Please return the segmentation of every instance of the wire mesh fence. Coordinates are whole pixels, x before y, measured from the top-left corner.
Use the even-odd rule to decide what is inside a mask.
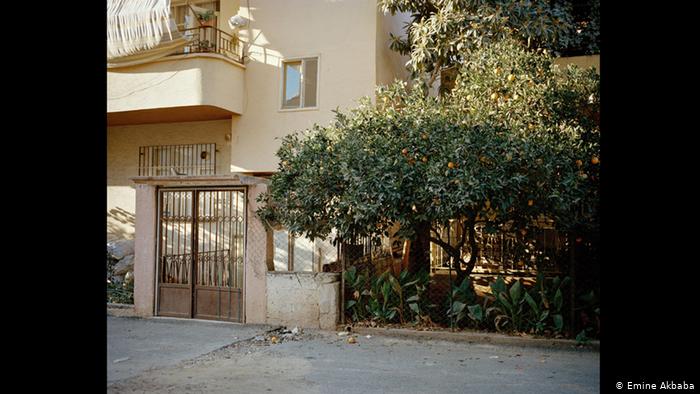
[[[550,228],[541,228],[527,232],[489,234],[482,228],[476,228],[476,265],[469,276],[456,272],[456,262],[439,245],[431,244],[429,265],[419,272],[408,272],[402,244],[384,239],[379,243],[365,239],[339,245],[339,254],[344,285],[343,304],[345,322],[364,325],[394,325],[441,329],[459,329],[464,328],[529,330],[533,332],[563,332],[564,321],[570,336],[581,325],[579,313],[586,302],[579,300],[583,287],[575,290],[570,277],[572,256],[569,237]],[[458,225],[439,229],[442,238],[455,246],[461,237]],[[507,301],[515,301],[523,313],[520,317],[504,306]],[[468,245],[460,248],[464,261],[469,261],[472,251]],[[513,287],[520,289],[516,300],[509,299]],[[533,299],[534,307],[525,301],[525,293]],[[503,301],[497,295],[503,291],[507,300]],[[461,263],[462,272],[466,267]]]

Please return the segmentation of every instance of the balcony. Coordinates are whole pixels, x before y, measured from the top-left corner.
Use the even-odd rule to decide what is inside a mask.
[[[169,56],[174,56],[199,53],[218,54],[228,59],[230,59],[242,65],[243,63],[243,57],[242,48],[237,37],[211,26],[202,26],[183,30],[183,36],[190,38],[190,43],[182,49]]]
[[[237,37],[210,26],[201,26],[182,32],[190,40],[187,45],[170,55],[137,65],[109,69],[107,78],[108,88],[108,126],[135,124],[177,122],[230,119],[234,115],[243,113],[244,66],[242,48]]]

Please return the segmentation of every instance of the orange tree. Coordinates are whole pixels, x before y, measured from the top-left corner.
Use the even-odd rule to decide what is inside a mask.
[[[506,38],[516,39],[531,48],[546,48],[558,54],[563,53],[589,54],[598,52],[599,40],[599,0],[482,0],[476,1],[454,0],[380,0],[378,4],[382,11],[392,13],[402,12],[410,14],[410,22],[405,25],[405,36],[392,36],[391,48],[410,57],[408,65],[415,78],[428,77],[427,85],[431,85],[439,77],[442,82],[441,89],[451,89],[451,81],[445,81],[462,62],[470,58],[471,52],[491,43]]]
[[[471,60],[463,65],[453,90],[439,98],[426,96],[419,88],[411,89],[403,82],[377,89],[375,101],[365,98],[359,107],[346,113],[337,112],[333,124],[286,136],[279,150],[279,170],[272,178],[265,204],[259,213],[265,220],[283,223],[292,233],[324,238],[336,228],[338,238],[347,241],[357,237],[386,235],[395,223],[401,226],[396,236],[414,240],[425,224],[430,227],[429,240],[442,247],[454,260],[459,280],[470,274],[475,265],[478,247],[475,237],[476,224],[485,226],[487,232],[525,230],[542,216],[554,221],[561,230],[596,224],[599,156],[598,78],[595,72],[570,68],[558,70],[547,55],[527,50],[516,41],[504,40],[476,51]],[[441,238],[436,226],[447,224],[450,219],[461,219],[463,236],[456,245]],[[472,251],[469,261],[464,261],[461,250],[468,242]],[[408,269],[414,272],[427,268],[423,259]]]

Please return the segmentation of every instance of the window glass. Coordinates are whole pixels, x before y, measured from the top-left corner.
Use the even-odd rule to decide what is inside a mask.
[[[301,62],[295,62],[293,63],[285,63],[284,74],[285,72],[283,108],[299,108],[301,100],[300,96],[301,94]]]
[[[307,58],[302,60],[283,62],[283,72],[284,72],[282,105],[282,109],[303,108],[315,107],[318,105],[317,100],[318,89],[317,85],[318,81],[318,58]]]
[[[316,107],[316,95],[317,73],[317,67],[318,63],[317,59],[313,58],[314,59],[305,59],[304,64],[303,76],[304,86],[304,107]]]
[[[314,253],[314,243],[307,238],[304,237],[294,238],[294,252],[293,256],[294,260],[293,269],[295,271],[304,271],[309,272],[313,271]]]
[[[274,244],[274,265],[275,271],[289,271],[289,237],[287,231],[283,230],[279,231],[275,230],[273,234]]]

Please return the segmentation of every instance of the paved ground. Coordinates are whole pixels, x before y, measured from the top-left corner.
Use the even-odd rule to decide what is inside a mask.
[[[114,393],[141,392],[290,393],[427,393],[599,393],[599,353],[586,350],[577,351],[514,347],[396,338],[377,336],[369,338],[357,336],[357,344],[348,344],[345,338],[332,333],[305,330],[298,340],[272,344],[268,341],[250,340],[237,342],[223,348],[219,346],[228,334],[244,339],[242,332],[251,333],[248,326],[232,325],[228,328],[212,327],[211,323],[186,322],[184,331],[172,323],[166,324],[150,320],[109,318],[110,341],[120,327],[130,327],[133,333],[128,341],[122,341],[120,345],[110,343],[110,361],[121,351],[125,354],[137,354],[159,366],[149,370],[134,368],[129,378],[116,380],[114,371],[107,374],[113,377],[107,391]],[[148,339],[156,336],[159,329],[169,338],[180,338],[172,341],[160,338],[157,344]],[[187,354],[200,353],[198,357],[186,358],[185,352],[177,352],[179,347],[191,347]],[[142,353],[154,353],[162,348],[169,356],[143,356]],[[179,362],[165,364],[162,360],[177,354]],[[122,364],[127,365],[131,360],[109,365],[110,370]],[[151,334],[145,335],[138,334],[142,325]],[[186,342],[196,337],[199,344],[195,346]],[[257,326],[257,333],[262,334],[266,329]],[[187,332],[173,335],[174,330]],[[219,350],[207,353],[212,347]],[[120,350],[125,347],[133,350]]]
[[[151,369],[175,365],[184,360],[191,359],[230,344],[235,341],[253,337],[258,332],[265,332],[262,326],[249,326],[226,323],[164,318],[144,319],[108,316],[107,340],[107,377],[110,382],[134,376]]]

